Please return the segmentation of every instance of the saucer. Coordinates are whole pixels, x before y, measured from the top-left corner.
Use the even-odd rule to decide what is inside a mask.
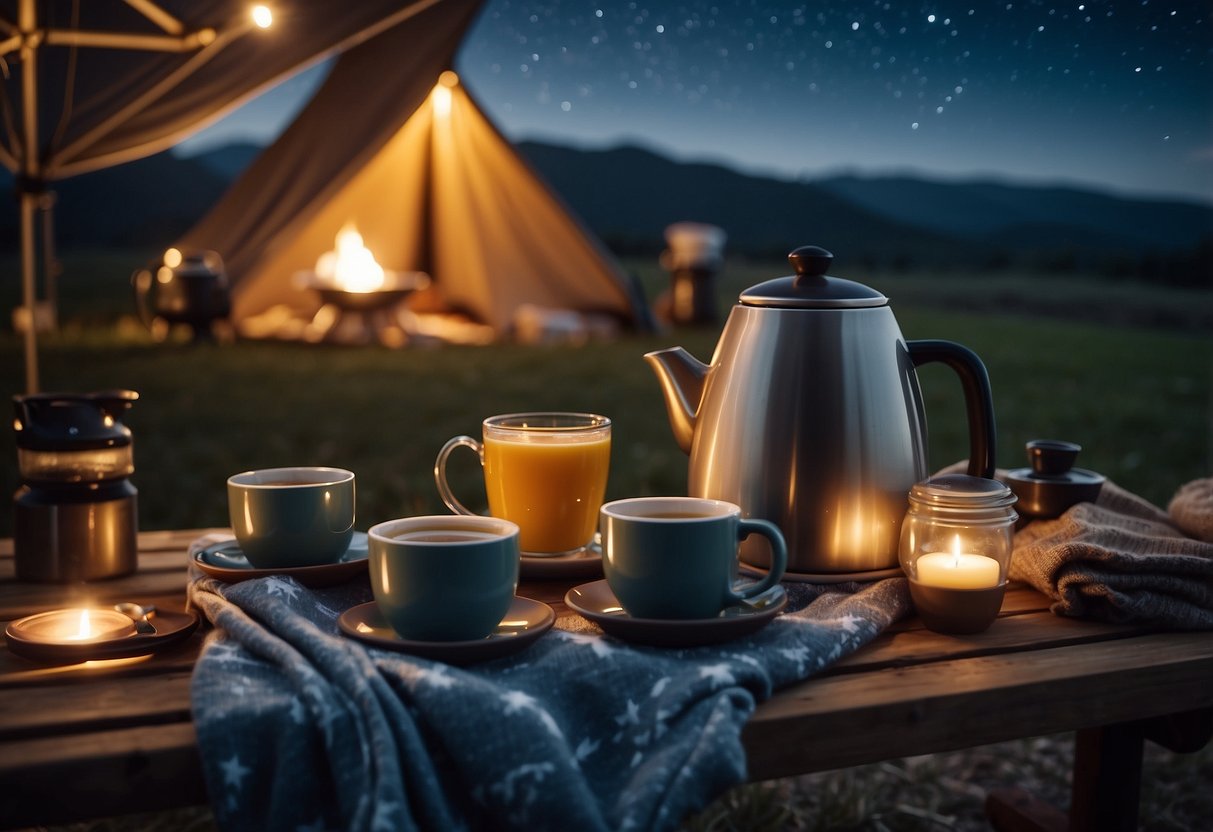
[[[368,555],[368,539],[366,533],[355,531],[349,547],[336,562],[310,566],[265,569],[255,568],[250,564],[234,538],[215,543],[197,551],[193,558],[194,563],[204,574],[227,583],[235,583],[251,579],[279,575],[291,576],[307,587],[324,587],[344,582],[366,571]]]
[[[834,584],[850,582],[870,582],[892,577],[901,577],[905,575],[903,571],[899,566],[885,569],[845,573],[814,573],[785,571],[781,581],[820,584]],[[768,570],[762,567],[742,562],[739,566],[739,571],[748,576],[761,578],[766,576]]]
[[[535,555],[522,552],[520,562],[520,578],[527,579],[585,578],[596,577],[603,575],[601,543],[597,533],[594,540],[588,545],[572,552],[551,556]]]
[[[552,627],[555,621],[555,613],[547,604],[517,595],[496,631],[483,639],[451,642],[407,640],[401,637],[391,628],[374,601],[355,606],[342,614],[337,621],[343,634],[372,646],[438,660],[454,665],[466,665],[510,655],[523,651]]]
[[[706,619],[653,619],[635,618],[625,613],[605,579],[573,587],[566,594],[564,600],[568,607],[601,627],[604,632],[629,642],[664,647],[694,647],[722,642],[755,632],[763,627],[786,607],[788,600],[786,591],[777,585],[753,599],[725,609],[718,617]]]
[[[123,658],[145,655],[161,651],[189,637],[199,626],[199,618],[194,612],[175,612],[158,609],[150,619],[156,629],[155,633],[140,634],[134,631],[122,636],[86,642],[50,642],[27,637],[26,623],[46,613],[11,622],[4,631],[9,650],[23,657],[46,663],[62,664]]]

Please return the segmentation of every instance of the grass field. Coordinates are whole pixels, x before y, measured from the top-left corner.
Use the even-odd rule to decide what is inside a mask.
[[[441,507],[431,476],[434,455],[448,436],[478,433],[481,418],[495,413],[534,409],[590,410],[610,415],[615,423],[610,496],[684,492],[686,459],[673,443],[655,378],[640,357],[647,350],[680,343],[703,360],[710,358],[717,330],[673,331],[578,347],[501,346],[407,350],[253,342],[225,345],[155,344],[130,317],[129,290],[118,257],[85,261],[84,277],[63,277],[63,327],[40,345],[43,390],[135,389],[141,397],[126,419],[134,434],[141,528],[149,529],[225,524],[225,478],[247,468],[297,464],[334,465],[353,469],[359,477],[359,526]],[[1050,305],[1050,292],[1100,294],[1099,286],[1018,277],[1019,294],[1044,314],[1001,314],[997,299],[1011,289],[1006,277],[991,295],[979,278],[877,277],[867,279],[891,296],[905,337],[954,339],[976,350],[989,368],[997,413],[1000,465],[1024,465],[1023,442],[1036,437],[1066,438],[1084,444],[1080,463],[1163,505],[1179,484],[1213,470],[1213,429],[1210,425],[1211,351],[1208,330],[1199,325],[1125,326],[1058,317],[1070,302]],[[928,366],[919,370],[929,421],[931,465],[940,467],[968,454],[960,385],[945,368]],[[1209,296],[1139,289],[1125,303],[1144,313],[1152,308],[1188,310],[1194,318],[1208,307]],[[0,391],[20,393],[24,385],[19,341],[11,333],[0,338]],[[780,264],[733,266],[721,282],[721,296],[735,299],[740,286],[785,271]],[[470,454],[451,465],[457,491],[478,499],[478,474]],[[12,432],[6,432],[0,450],[6,459],[3,486],[10,491],[18,485]],[[653,293],[660,282],[656,268],[635,264]],[[0,534],[11,534],[11,518],[4,514]],[[974,309],[952,309],[968,295]]]
[[[680,343],[706,362],[717,337],[717,330],[673,331],[572,348],[516,346],[398,350],[253,343],[226,345],[154,344],[132,319],[127,277],[138,259],[124,253],[69,258],[63,280],[62,331],[44,339],[41,350],[43,389],[77,391],[127,386],[142,396],[126,420],[134,432],[141,529],[226,525],[225,477],[247,468],[299,464],[338,465],[358,473],[359,528],[390,517],[441,510],[431,473],[435,452],[454,433],[477,434],[486,415],[528,409],[588,410],[608,414],[615,424],[609,496],[682,493],[686,485],[686,458],[673,443],[656,381],[640,356],[649,349]],[[1024,465],[1023,442],[1038,437],[1073,439],[1084,446],[1079,463],[1164,506],[1179,484],[1213,472],[1212,367],[1209,294],[1050,276],[863,275],[839,266],[835,273],[873,284],[890,296],[905,337],[954,339],[974,349],[986,362],[995,395],[1001,466]],[[1065,805],[1066,745],[1055,737],[747,787],[727,797],[694,823],[700,829],[968,829],[980,826],[980,793],[986,783],[1028,783]],[[1165,755],[1148,764],[1144,829],[1182,829],[1213,817],[1206,790],[1213,773],[1213,753],[1184,758]],[[929,418],[931,464],[939,468],[968,453],[960,386],[945,368],[925,367],[920,373]],[[788,272],[785,264],[730,264],[718,288],[729,303],[745,285]],[[0,336],[0,390],[12,395],[24,388],[19,340],[9,332]],[[452,482],[470,504],[483,491],[470,453],[452,460]],[[18,484],[12,435],[4,432],[3,485],[10,493]],[[653,296],[664,281],[654,264],[629,263]],[[206,820],[191,816],[152,822],[163,830]],[[7,280],[0,297],[10,308],[17,293]],[[11,515],[2,512],[0,536],[11,535]],[[0,273],[18,274],[10,260]]]

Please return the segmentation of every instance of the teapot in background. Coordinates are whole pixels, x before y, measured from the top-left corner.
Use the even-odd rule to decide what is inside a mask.
[[[826,275],[834,256],[823,248],[806,245],[788,255],[796,274],[764,282],[744,291],[728,317],[709,366],[677,346],[644,355],[659,377],[675,439],[690,456],[688,494],[740,504],[745,517],[768,519],[780,527],[788,543],[788,572],[824,580],[840,580],[859,572],[865,577],[897,569],[900,528],[910,487],[928,476],[926,420],[915,367],[937,361],[954,369],[963,384],[970,437],[969,475],[993,477],[995,462],[995,419],[987,371],[978,356],[966,347],[943,340],[904,341],[886,296],[862,284]],[[742,545],[742,561],[759,568],[770,565],[766,543],[755,538]]]

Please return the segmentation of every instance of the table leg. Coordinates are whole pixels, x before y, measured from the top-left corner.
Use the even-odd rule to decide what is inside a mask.
[[[1073,832],[1133,832],[1137,827],[1144,732],[1142,723],[1127,723],[1081,730],[1076,733],[1069,830]]]
[[[1071,805],[1068,817],[1058,809],[1035,798],[1024,789],[994,789],[987,796],[985,811],[992,826],[1000,832],[1127,832],[1137,829],[1144,739],[1149,739],[1175,752],[1190,753],[1199,750],[1213,738],[1213,709],[1202,709],[1152,719],[1080,730],[1076,733]]]

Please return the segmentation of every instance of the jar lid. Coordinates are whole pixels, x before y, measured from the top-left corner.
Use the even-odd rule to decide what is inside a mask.
[[[912,485],[909,497],[911,501],[943,508],[963,508],[970,509],[1007,507],[1015,503],[1017,498],[1008,486],[996,480],[960,474],[944,474]]]
[[[779,308],[807,308],[826,309],[879,307],[888,305],[888,297],[864,284],[826,274],[833,259],[832,253],[818,246],[804,246],[796,249],[787,256],[797,274],[766,281],[749,288],[740,295],[742,305]]]

